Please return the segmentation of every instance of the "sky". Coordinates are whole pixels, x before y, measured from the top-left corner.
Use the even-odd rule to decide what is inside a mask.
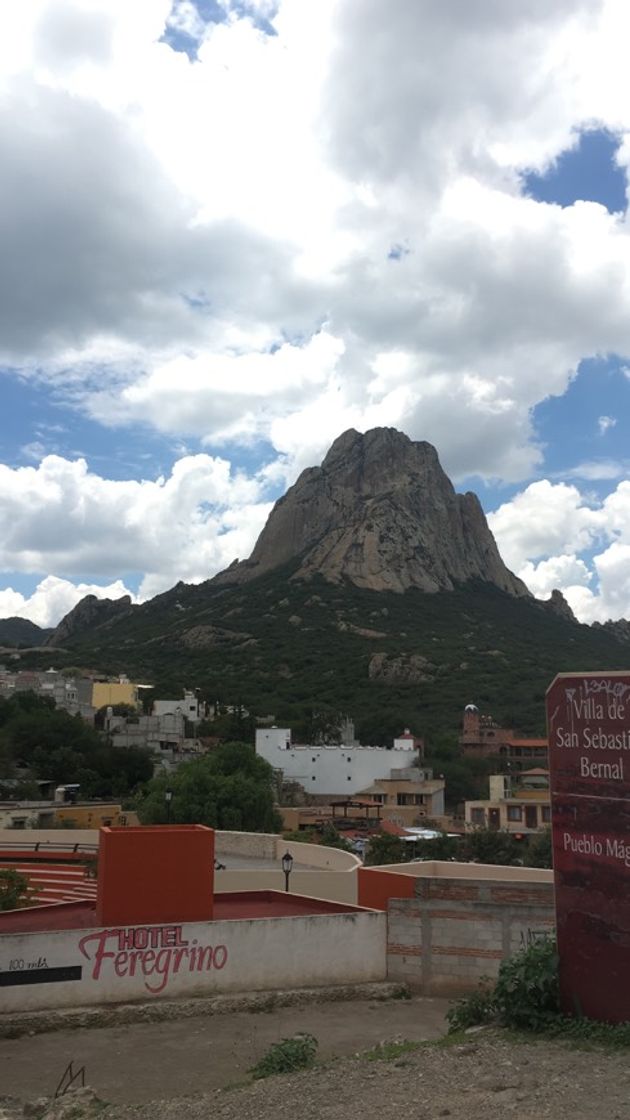
[[[541,599],[559,587],[582,622],[630,617],[630,230],[626,212],[630,149],[630,7],[617,0],[326,0],[6,0],[0,14],[0,617],[21,616],[51,627],[87,593],[143,601],[180,581],[201,582],[250,551],[275,499],[346,430],[388,425],[433,444],[457,489],[477,491],[505,561]]]

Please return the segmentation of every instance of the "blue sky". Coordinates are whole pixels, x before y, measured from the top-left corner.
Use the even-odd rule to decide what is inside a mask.
[[[77,0],[38,0],[0,13],[0,74],[8,89],[0,127],[4,155],[0,333],[0,617],[17,613],[51,625],[85,593],[151,596],[181,579],[197,582],[249,552],[275,498],[346,429],[391,425],[434,444],[457,487],[478,492],[506,560],[542,598],[559,585],[583,621],[630,616],[630,316],[630,242],[625,215],[630,136],[624,43],[630,22],[611,0],[507,13],[488,0],[467,7],[401,6],[385,20],[377,0],[357,8],[348,0],[307,8],[298,0],[95,0],[88,10]]]

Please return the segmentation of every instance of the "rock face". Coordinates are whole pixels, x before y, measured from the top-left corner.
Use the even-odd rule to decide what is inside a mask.
[[[554,589],[551,594],[550,599],[546,601],[544,605],[555,614],[569,621],[577,622],[573,611],[560,590]]]
[[[377,428],[363,435],[351,429],[335,441],[320,467],[306,469],[272,511],[249,560],[233,564],[212,582],[228,585],[247,582],[299,557],[301,563],[293,578],[305,580],[319,574],[335,585],[347,581],[370,590],[403,592],[411,586],[430,593],[448,589],[472,579],[482,579],[515,596],[529,596],[526,586],[504,566],[478,500],[474,493],[456,494],[438,459],[436,450],[427,442],[415,442],[392,428]]]
[[[61,621],[46,642],[47,646],[63,646],[66,641],[77,636],[81,633],[128,614],[133,610],[130,596],[123,596],[117,600],[107,599],[100,599],[93,595],[88,595],[81,600]]]
[[[603,629],[620,641],[630,643],[630,621],[624,619],[614,620],[609,620],[604,623],[595,622],[592,624],[593,628]]]

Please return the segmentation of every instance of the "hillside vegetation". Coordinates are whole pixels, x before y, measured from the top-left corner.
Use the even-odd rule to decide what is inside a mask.
[[[413,589],[401,594],[365,590],[349,584],[334,586],[317,577],[307,583],[290,579],[297,565],[288,565],[244,586],[182,585],[103,625],[73,635],[63,650],[25,654],[22,664],[56,664],[119,673],[156,685],[155,695],[177,694],[183,687],[199,687],[206,699],[243,705],[257,715],[273,714],[278,724],[307,729],[315,713],[344,712],[354,716],[362,742],[383,742],[406,725],[433,738],[456,731],[464,704],[472,700],[484,711],[525,733],[544,734],[544,695],[557,671],[628,668],[630,648],[606,630],[584,626],[558,616],[548,606],[527,598],[514,598],[484,582],[469,583],[453,591],[429,594]]]

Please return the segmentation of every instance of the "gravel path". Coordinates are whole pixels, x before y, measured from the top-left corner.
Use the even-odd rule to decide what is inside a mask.
[[[278,1076],[237,1089],[226,1089],[203,1096],[158,1101],[134,1107],[111,1106],[101,1114],[103,1120],[215,1120],[343,1120],[358,1116],[377,1116],[379,1120],[436,1120],[439,1116],[457,1120],[499,1120],[514,1116],[521,1120],[538,1120],[548,1117],[558,1120],[626,1120],[630,1114],[630,1065],[627,1052],[579,1051],[557,1042],[515,1043],[498,1037],[479,1035],[466,1044],[446,1047],[430,1045],[392,1061],[368,1061],[364,1058],[345,1059],[298,1074]]]

